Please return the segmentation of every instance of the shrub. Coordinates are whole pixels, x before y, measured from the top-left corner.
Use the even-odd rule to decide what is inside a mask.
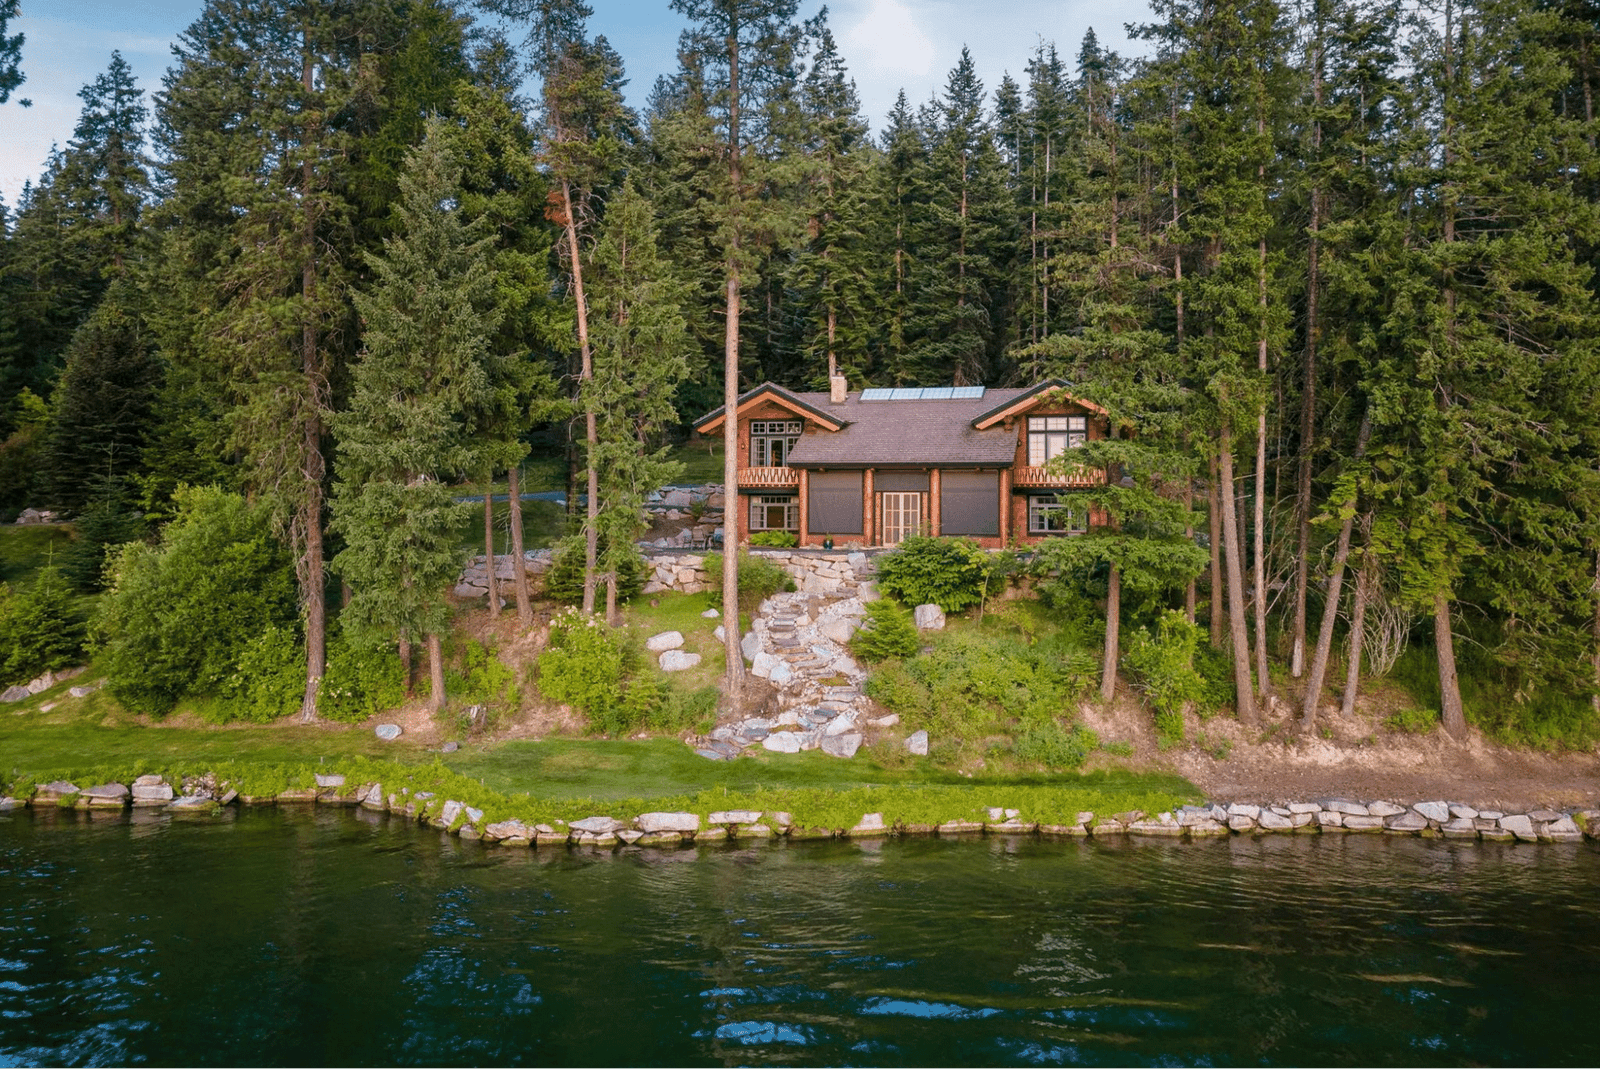
[[[983,602],[993,567],[988,555],[971,539],[916,536],[902,542],[897,549],[877,559],[877,581],[880,589],[909,605],[938,604],[945,612],[958,612]]]
[[[1032,717],[1024,721],[1014,740],[1014,750],[1018,758],[1024,761],[1038,763],[1050,768],[1073,770],[1080,768],[1100,743],[1093,731],[1080,724],[1067,728],[1056,717]]]
[[[895,602],[880,599],[866,605],[867,618],[850,643],[852,651],[861,660],[871,663],[914,656],[920,648],[921,641],[910,612]]]
[[[585,541],[581,534],[560,540],[554,547],[550,568],[544,577],[544,592],[550,599],[566,602],[577,602],[582,600],[584,579]],[[644,586],[649,569],[641,553],[630,543],[627,551],[619,555],[618,574],[618,600],[623,603],[638,595]],[[600,539],[599,555],[602,560],[607,549],[606,539]],[[597,597],[603,597],[603,584],[597,587]]]
[[[598,618],[570,610],[552,620],[549,646],[537,662],[539,692],[547,699],[567,704],[587,715],[594,731],[618,736],[648,725],[664,703],[666,687],[649,669],[648,663],[624,632],[611,630]]]
[[[342,629],[336,629],[328,642],[327,668],[319,696],[319,712],[325,719],[350,723],[363,721],[383,711],[398,706],[405,699],[406,683],[403,665],[393,645],[360,645],[352,641]]]
[[[62,570],[67,579],[76,590],[87,593],[98,592],[105,584],[105,567],[108,549],[142,538],[146,526],[119,481],[104,480],[100,490],[74,524],[75,536],[70,548],[64,556]]]
[[[216,723],[240,720],[256,723],[267,723],[297,711],[302,705],[306,681],[305,653],[293,629],[286,626],[269,626],[249,641],[240,652],[233,672],[222,687],[224,701],[204,705],[200,712],[204,719]]]
[[[798,545],[798,537],[794,532],[786,531],[760,531],[752,534],[750,538],[750,544],[754,546],[778,548],[792,548]]]
[[[0,687],[25,682],[45,672],[67,667],[76,662],[84,645],[85,627],[72,608],[72,595],[58,568],[46,567],[39,572],[31,585],[18,594],[0,583]]]
[[[1395,713],[1386,718],[1385,725],[1395,731],[1411,734],[1425,734],[1434,730],[1440,724],[1440,714],[1438,710],[1410,708]]]
[[[464,643],[455,665],[446,669],[446,694],[461,706],[480,705],[496,709],[515,707],[520,703],[520,693],[515,672],[500,660],[489,645],[468,638]]]
[[[1182,612],[1173,610],[1165,613],[1159,622],[1157,634],[1153,638],[1147,629],[1141,628],[1132,634],[1123,662],[1135,676],[1136,684],[1152,706],[1159,738],[1171,742],[1184,738],[1184,711],[1205,700],[1210,684],[1195,666],[1196,655],[1201,639],[1200,627],[1188,621]]]
[[[793,591],[795,587],[792,577],[779,565],[764,557],[754,556],[741,552],[738,557],[738,600],[741,611],[752,612],[767,598],[780,591]],[[709,589],[714,596],[721,596],[723,557],[721,553],[707,553],[704,559],[704,566],[708,574]]]
[[[113,551],[108,569],[113,581],[95,625],[104,640],[110,691],[130,710],[159,716],[167,713],[180,698],[190,695],[221,695],[246,647],[271,625],[291,626],[296,618],[293,577],[286,552],[269,534],[266,514],[239,496],[214,488],[184,488],[177,493],[178,515],[163,529],[158,547],[132,542]]]

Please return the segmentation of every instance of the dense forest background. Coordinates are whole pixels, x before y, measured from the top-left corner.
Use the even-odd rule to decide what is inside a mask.
[[[101,548],[148,538],[207,485],[242,494],[264,510],[297,580],[293,625],[307,662],[306,712],[315,712],[333,590],[347,586],[346,627],[390,641],[437,643],[453,558],[441,540],[451,483],[505,476],[533,451],[559,455],[591,480],[586,608],[593,606],[661,466],[661,441],[722,401],[729,359],[744,390],[762,381],[823,389],[831,367],[862,385],[1023,384],[1058,375],[1112,411],[1130,435],[1173,458],[1165,495],[1199,508],[1190,525],[1210,550],[1209,586],[1170,594],[1233,652],[1242,717],[1288,675],[1321,692],[1329,665],[1396,629],[1428,652],[1423,681],[1451,731],[1474,719],[1530,740],[1592,739],[1600,668],[1600,307],[1597,303],[1596,9],[1566,0],[1153,1],[1137,60],[1103,50],[1091,32],[1070,52],[1042,43],[1019,76],[984,87],[964,50],[934,100],[900,100],[873,138],[825,19],[798,22],[792,0],[671,0],[688,21],[676,75],[657,82],[642,113],[624,104],[625,59],[587,33],[577,0],[208,0],[158,90],[139,86],[119,55],[86,87],[75,135],[0,220],[0,511],[47,505],[75,517]]]

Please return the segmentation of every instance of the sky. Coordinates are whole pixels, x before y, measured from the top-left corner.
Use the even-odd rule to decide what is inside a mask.
[[[985,87],[992,92],[1006,71],[1022,82],[1028,58],[1040,42],[1054,42],[1069,64],[1085,31],[1092,26],[1104,46],[1136,55],[1141,45],[1127,43],[1124,25],[1148,19],[1146,0],[836,0],[829,4],[829,21],[860,94],[864,112],[876,132],[902,87],[914,105],[940,91],[964,44],[969,47]],[[170,62],[172,41],[198,16],[204,0],[22,0],[22,15],[7,28],[26,35],[21,57],[26,81],[0,109],[0,197],[13,208],[25,181],[38,176],[53,144],[67,144],[81,105],[77,91],[104,70],[114,49],[119,49],[148,94],[154,95]],[[684,23],[665,0],[592,0],[591,33],[606,35],[627,66],[629,103],[641,108],[656,78],[675,69],[677,37]],[[802,0],[802,18],[816,14],[820,0]],[[32,108],[21,108],[20,98],[32,99]]]

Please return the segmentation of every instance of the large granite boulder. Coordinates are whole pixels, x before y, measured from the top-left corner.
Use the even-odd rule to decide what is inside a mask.
[[[914,609],[914,622],[918,630],[941,630],[945,627],[946,619],[944,611],[937,605],[931,603],[919,605]]]

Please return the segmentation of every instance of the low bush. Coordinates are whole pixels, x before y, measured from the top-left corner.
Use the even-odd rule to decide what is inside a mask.
[[[677,732],[713,716],[719,695],[714,686],[683,695],[657,674],[643,651],[625,631],[610,629],[598,618],[569,610],[552,620],[549,646],[537,661],[538,689],[547,700],[564,703],[586,714],[595,733],[617,736],[641,730]]]
[[[1206,699],[1209,684],[1194,663],[1201,640],[1201,629],[1190,623],[1181,611],[1173,610],[1163,614],[1154,637],[1145,627],[1132,633],[1122,662],[1134,676],[1135,684],[1151,705],[1158,734],[1163,741],[1174,742],[1184,738],[1184,713]]]
[[[866,619],[851,641],[851,650],[859,659],[871,663],[914,656],[920,648],[921,640],[910,612],[899,604],[885,599],[868,603]]]
[[[1434,709],[1410,708],[1394,713],[1385,719],[1385,725],[1392,730],[1410,734],[1425,734],[1434,730],[1440,724],[1440,712]]]
[[[1099,745],[1099,740],[1093,731],[1080,724],[1075,724],[1069,730],[1057,717],[1032,717],[1024,720],[1014,739],[1014,752],[1019,759],[1026,762],[1042,764],[1048,768],[1074,770],[1080,768]]]
[[[342,629],[335,629],[328,643],[327,666],[319,697],[319,712],[325,719],[348,723],[360,722],[401,704],[405,700],[406,682],[403,665],[393,644],[359,645],[349,639]]]
[[[544,578],[544,592],[550,599],[566,602],[577,602],[582,600],[584,581],[585,539],[581,534],[561,539],[553,548],[551,565]],[[639,550],[630,543],[625,552],[619,555],[618,574],[618,601],[624,603],[641,593],[650,568]],[[604,537],[600,543],[600,558],[604,558],[607,547]],[[603,584],[597,588],[597,599],[603,598]]]
[[[794,532],[786,531],[760,531],[752,534],[750,538],[750,544],[754,546],[774,548],[792,548],[798,545],[798,537]]]
[[[221,701],[201,704],[201,717],[214,724],[239,720],[255,723],[267,723],[297,711],[302,705],[306,683],[306,663],[304,649],[292,627],[272,625],[266,628],[249,641],[240,652],[233,671],[222,688]]]
[[[752,612],[767,598],[781,591],[791,591],[795,589],[793,578],[779,565],[764,557],[754,556],[741,552],[738,556],[738,599],[741,612]],[[719,597],[722,589],[723,556],[719,553],[707,553],[704,559],[704,567],[708,574],[709,589],[713,597]]]
[[[984,601],[994,565],[989,556],[971,538],[941,538],[917,536],[903,541],[897,549],[878,558],[876,564],[878,587],[908,605],[936,604],[947,613],[959,612]]]

